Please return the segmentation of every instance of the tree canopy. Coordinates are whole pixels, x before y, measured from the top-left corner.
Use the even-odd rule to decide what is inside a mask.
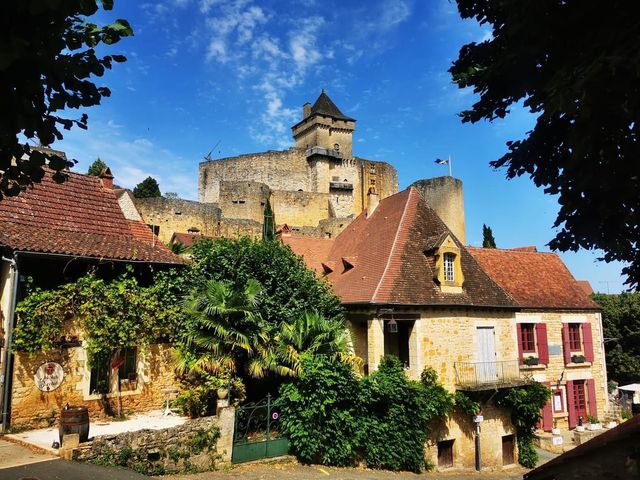
[[[158,182],[152,177],[148,177],[134,187],[133,192],[134,197],[139,198],[151,198],[160,197],[161,194]]]
[[[512,106],[520,104],[537,116],[536,126],[523,139],[507,142],[507,153],[490,163],[494,168],[505,167],[507,177],[512,178],[526,174],[548,194],[558,195],[560,208],[554,225],[560,229],[549,245],[556,250],[603,249],[605,261],[619,260],[630,264],[623,269],[630,287],[637,286],[640,280],[640,161],[639,125],[640,103],[640,36],[637,32],[640,3],[614,0],[605,4],[595,1],[561,0],[507,2],[498,0],[457,0],[460,15],[491,27],[492,37],[486,41],[464,45],[450,71],[460,88],[471,87],[480,97],[471,109],[461,113],[463,123],[504,118]]]
[[[602,314],[607,368],[609,378],[622,383],[631,383],[640,381],[640,293],[623,293],[619,295],[595,294],[592,298],[604,309]]]
[[[99,26],[86,20],[98,11],[100,3],[104,10],[112,10],[114,0],[67,0],[63,1],[23,0],[4,2],[0,22],[0,111],[4,113],[0,118],[0,197],[17,195],[29,185],[42,179],[45,164],[55,171],[53,179],[62,183],[67,177],[64,171],[74,164],[58,152],[47,149],[33,149],[26,143],[21,143],[21,138],[38,142],[43,145],[50,145],[64,137],[60,129],[70,130],[73,126],[87,129],[88,117],[86,113],[63,116],[63,110],[99,105],[103,97],[111,96],[108,87],[95,85],[91,80],[102,75],[116,62],[123,62],[127,59],[121,55],[97,56],[96,47],[101,43],[110,45],[133,33],[128,21],[121,19],[104,26]]]
[[[483,224],[483,242],[482,244],[483,248],[496,248],[496,244],[493,235],[491,227],[485,226],[487,225]]]
[[[106,163],[104,162],[98,157],[90,166],[87,172],[87,175],[92,176],[99,176],[107,167]]]

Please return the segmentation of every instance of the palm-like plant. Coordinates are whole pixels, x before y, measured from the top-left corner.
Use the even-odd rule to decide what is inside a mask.
[[[262,288],[256,280],[249,280],[242,290],[234,289],[230,283],[210,280],[201,289],[193,291],[184,302],[189,321],[184,339],[184,348],[179,350],[176,361],[177,373],[210,373],[216,375],[236,374],[243,370],[253,377],[263,377],[270,368],[270,362],[273,357],[268,348],[269,339],[257,309],[257,299]]]
[[[297,319],[292,323],[285,323],[281,325],[281,330],[276,338],[276,353],[277,363],[280,371],[289,376],[299,376],[301,367],[301,359],[304,354],[317,355],[330,355],[345,363],[355,366],[359,365],[361,361],[352,351],[352,344],[349,332],[342,322],[336,319],[327,319],[315,312],[308,312],[302,317]]]

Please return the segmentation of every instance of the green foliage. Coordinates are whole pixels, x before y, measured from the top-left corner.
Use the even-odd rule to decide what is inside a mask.
[[[215,415],[216,411],[217,397],[217,390],[222,387],[222,380],[214,376],[206,376],[202,381],[196,382],[183,382],[183,389],[172,402],[172,406],[177,409],[182,415],[187,415],[191,418],[196,418],[204,416]]]
[[[275,216],[268,198],[264,209],[263,232],[262,239],[265,241],[270,241],[275,239]]]
[[[18,321],[14,334],[13,349],[31,354],[45,353],[55,348],[55,343],[64,332],[64,322],[74,320],[84,333],[89,362],[91,366],[108,360],[113,350],[133,346],[143,346],[157,340],[173,340],[184,316],[177,303],[183,280],[177,271],[163,271],[156,274],[154,283],[146,287],[140,285],[130,270],[109,282],[89,274],[71,283],[65,284],[54,290],[46,291],[35,289],[16,307]]]
[[[289,439],[293,452],[304,462],[341,466],[353,465],[362,460],[370,468],[419,471],[427,467],[424,457],[424,446],[432,420],[445,417],[454,404],[453,398],[437,381],[437,377],[432,370],[425,370],[420,382],[409,380],[399,360],[394,357],[384,357],[378,370],[368,377],[357,380],[351,368],[329,355],[303,355],[300,377],[293,382],[282,386],[278,402],[281,406],[281,427]]]
[[[470,416],[476,415],[480,412],[481,408],[481,404],[475,401],[462,391],[456,391],[454,395],[455,404],[461,411]]]
[[[596,294],[592,297],[603,309],[602,319],[605,339],[610,339],[605,342],[605,349],[608,375],[622,384],[637,382],[640,377],[640,292],[633,293],[623,293],[619,295]]]
[[[555,224],[560,230],[549,245],[557,250],[603,249],[605,261],[619,260],[630,264],[622,269],[631,288],[640,282],[640,244],[636,227],[640,222],[640,164],[636,161],[640,152],[638,119],[640,115],[640,71],[635,60],[640,47],[640,36],[636,35],[640,4],[618,0],[608,1],[605,8],[598,2],[554,0],[528,3],[487,0],[456,0],[462,18],[472,18],[491,28],[491,38],[485,42],[464,44],[450,72],[460,87],[472,87],[480,97],[471,109],[460,113],[464,123],[503,118],[520,103],[537,117],[535,127],[521,140],[507,142],[508,153],[490,164],[495,168],[506,167],[508,179],[527,174],[546,193],[557,196],[560,208]]]
[[[176,192],[165,192],[164,197],[168,199],[178,199],[179,197],[178,193]]]
[[[106,164],[98,157],[91,165],[87,171],[87,175],[92,176],[98,176],[107,168],[108,168]]]
[[[485,248],[496,248],[496,245],[495,240],[492,231],[491,227],[489,227],[484,224],[483,225],[483,238],[482,247]]]
[[[104,10],[112,10],[113,1],[83,0],[50,1],[42,0],[26,0],[13,2],[4,2],[0,24],[3,40],[0,44],[0,111],[11,114],[3,114],[0,122],[0,197],[17,195],[33,182],[38,182],[43,178],[45,161],[54,172],[54,181],[63,182],[69,176],[64,172],[75,163],[50,150],[33,150],[26,142],[21,144],[21,137],[38,141],[43,145],[50,145],[63,138],[62,129],[68,130],[75,126],[86,130],[88,117],[86,113],[64,117],[60,115],[61,111],[88,107],[100,104],[102,98],[110,96],[110,90],[104,86],[96,86],[91,80],[101,76],[112,67],[113,62],[123,62],[127,59],[121,55],[96,56],[99,44],[111,45],[134,33],[126,20],[119,19],[109,25],[99,26],[89,21],[88,17],[97,14],[100,4]]]
[[[139,198],[152,198],[161,197],[160,189],[157,181],[152,177],[148,177],[134,187],[133,192],[134,197]]]
[[[190,282],[194,285],[202,285],[209,279],[231,282],[235,288],[243,288],[249,279],[255,279],[263,286],[259,298],[258,311],[271,335],[284,322],[290,323],[304,316],[306,312],[313,311],[327,319],[343,317],[343,310],[339,298],[332,293],[329,285],[319,279],[311,270],[307,269],[302,259],[294,254],[288,247],[278,242],[254,241],[246,237],[238,240],[228,240],[224,239],[213,241],[204,239],[196,243],[192,248],[193,267]]]
[[[289,440],[292,452],[303,462],[340,466],[350,466],[355,463],[360,414],[357,407],[359,384],[352,368],[330,357],[305,355],[302,359],[302,368],[300,377],[293,383],[286,384],[281,387],[278,403],[281,407],[280,419],[282,432]]]
[[[533,433],[535,429],[535,425],[541,420],[541,410],[550,398],[551,394],[551,390],[538,382],[534,382],[526,386],[500,391],[496,398],[497,405],[511,409],[511,419],[513,424],[516,429],[520,464],[528,468],[535,468],[538,459],[538,456],[533,444]]]

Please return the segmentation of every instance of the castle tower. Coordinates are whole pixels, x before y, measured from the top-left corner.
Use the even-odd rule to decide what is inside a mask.
[[[462,181],[450,176],[443,176],[434,178],[419,180],[410,185],[416,188],[430,207],[433,209],[462,244],[466,244],[465,224],[464,215],[464,202]]]
[[[330,155],[335,152],[342,159],[349,159],[353,158],[352,149],[352,135],[355,128],[356,120],[343,114],[323,90],[313,106],[306,102],[303,108],[303,119],[292,127],[293,138],[296,142],[296,147],[307,150],[317,147]]]

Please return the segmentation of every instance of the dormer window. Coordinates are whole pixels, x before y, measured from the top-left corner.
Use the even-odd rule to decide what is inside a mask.
[[[443,265],[444,269],[444,278],[445,282],[449,283],[453,283],[455,280],[455,255],[452,253],[444,253],[443,257],[444,263]]]

